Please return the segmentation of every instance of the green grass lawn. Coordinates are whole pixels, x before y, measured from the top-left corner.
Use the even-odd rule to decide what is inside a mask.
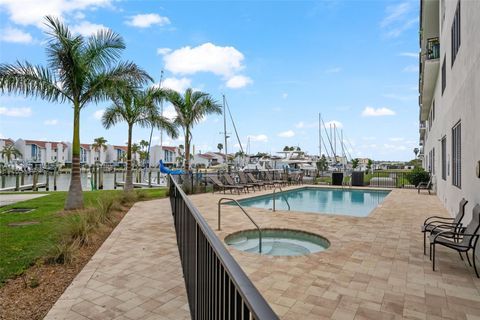
[[[47,254],[54,244],[58,242],[65,224],[62,223],[66,216],[57,214],[64,209],[63,208],[67,192],[49,192],[47,196],[18,203],[0,208],[0,287],[9,278],[20,274],[39,259]],[[85,207],[91,207],[95,206],[97,198],[101,196],[113,196],[122,194],[123,190],[100,190],[98,191],[88,191],[84,192]],[[142,194],[146,200],[165,197],[167,189],[163,188],[160,189],[143,189]],[[4,213],[11,208],[34,208],[35,210],[30,213]],[[38,224],[13,227],[7,225],[13,223],[24,222],[25,221],[36,221],[41,222]]]

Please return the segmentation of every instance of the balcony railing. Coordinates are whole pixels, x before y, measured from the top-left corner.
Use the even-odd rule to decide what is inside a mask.
[[[277,316],[221,242],[202,216],[173,178],[169,176],[170,187],[169,192],[177,240],[185,282],[191,315],[193,320],[204,319],[254,319],[277,320]]]
[[[439,38],[437,37],[435,38],[431,38],[427,40],[426,53],[426,59],[429,60],[435,59],[439,59],[440,55],[440,45]]]

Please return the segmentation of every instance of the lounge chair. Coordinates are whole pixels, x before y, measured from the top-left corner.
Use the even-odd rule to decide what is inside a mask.
[[[429,194],[431,194],[432,184],[432,179],[430,178],[431,179],[427,182],[421,182],[417,185],[416,189],[417,188],[418,193],[420,193],[420,190],[427,190]]]
[[[260,190],[263,186],[265,189],[265,185],[264,183],[260,181],[254,182],[248,182],[247,177],[244,172],[240,171],[238,173],[241,184],[251,184],[258,187],[259,189]]]
[[[244,188],[244,187],[232,185],[226,185],[221,182],[217,177],[212,176],[208,177],[211,179],[214,184],[215,185],[221,189],[223,189],[224,194],[225,192],[226,191],[224,190],[229,189],[231,193],[233,190],[237,190],[238,192],[238,194],[240,194],[240,190],[243,190]]]
[[[432,216],[426,219],[421,227],[421,231],[424,235],[424,254],[426,254],[426,239],[427,233],[432,233],[432,231],[437,232],[437,233],[442,231],[456,229],[461,227],[461,222],[464,216],[465,212],[465,207],[468,201],[462,198],[459,205],[459,210],[454,218],[448,217]]]
[[[262,183],[266,186],[274,186],[275,184],[271,182],[264,180],[258,180],[254,177],[252,173],[248,172],[250,173],[247,173],[247,177],[249,178],[252,183]]]
[[[277,180],[273,179],[273,178],[270,172],[265,172],[265,174],[266,180],[267,180],[275,185],[284,185],[285,183],[285,181],[283,180]]]
[[[476,247],[479,237],[478,232],[480,228],[480,206],[478,203],[473,209],[471,222],[466,227],[455,230],[445,231],[430,235],[430,245],[432,260],[432,268],[435,272],[435,258],[436,252],[435,245],[441,245],[456,250],[463,261],[462,251],[467,256],[467,260],[470,266],[472,266],[467,252],[472,248],[473,261],[473,265],[477,278],[480,278],[479,274],[476,267],[476,260],[475,255]]]
[[[228,185],[233,186],[239,186],[243,188],[243,190],[249,192],[249,189],[252,188],[254,189],[254,185],[250,184],[241,184],[235,183],[231,177],[228,173],[224,173],[224,178]]]

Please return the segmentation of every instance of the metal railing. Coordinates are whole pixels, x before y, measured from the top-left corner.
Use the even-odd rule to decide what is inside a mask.
[[[427,46],[426,44],[427,53],[426,51],[427,56],[426,59],[429,60],[435,59],[439,59],[440,55],[440,45],[439,38],[437,37],[435,38],[431,38],[427,40]]]
[[[276,190],[279,189],[283,194],[283,191],[281,187],[277,186],[275,186],[273,190],[273,206],[272,211],[275,212],[276,210],[275,202],[276,196]],[[288,207],[288,210],[289,212],[291,208],[289,203],[287,199],[284,195],[282,195]]]
[[[232,198],[220,198],[218,202],[218,229],[220,232],[221,228],[221,205],[223,200],[226,200],[233,201],[242,211],[250,220],[253,223],[257,230],[259,235],[259,253],[263,252],[262,251],[262,233],[260,228],[256,222],[253,219],[246,211],[238,202],[238,201]]]
[[[169,192],[173,215],[177,241],[187,292],[191,316],[193,320],[202,319],[257,319],[274,320],[278,318],[266,301],[230,254],[199,212],[173,178],[169,175]]]

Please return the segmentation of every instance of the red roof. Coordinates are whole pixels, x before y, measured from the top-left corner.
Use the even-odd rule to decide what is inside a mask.
[[[67,147],[67,145],[65,143],[61,142],[48,141],[32,140],[25,140],[25,144],[33,144],[38,146],[42,148],[46,148],[46,143],[49,143],[53,145],[51,146],[58,146],[56,145],[61,144],[65,147]]]
[[[86,150],[91,149],[91,145],[89,144],[80,144],[80,146],[84,149],[88,149]]]
[[[214,156],[207,154],[198,154],[197,156],[208,159],[213,159],[214,157]]]
[[[125,151],[127,151],[128,147],[127,149],[127,146],[114,146],[114,149],[119,149]]]
[[[0,141],[4,141],[6,147],[7,146],[15,144],[13,143],[15,142],[11,139],[0,139]]]
[[[174,152],[176,151],[176,147],[172,146],[164,146],[162,147],[164,150],[168,150]]]

